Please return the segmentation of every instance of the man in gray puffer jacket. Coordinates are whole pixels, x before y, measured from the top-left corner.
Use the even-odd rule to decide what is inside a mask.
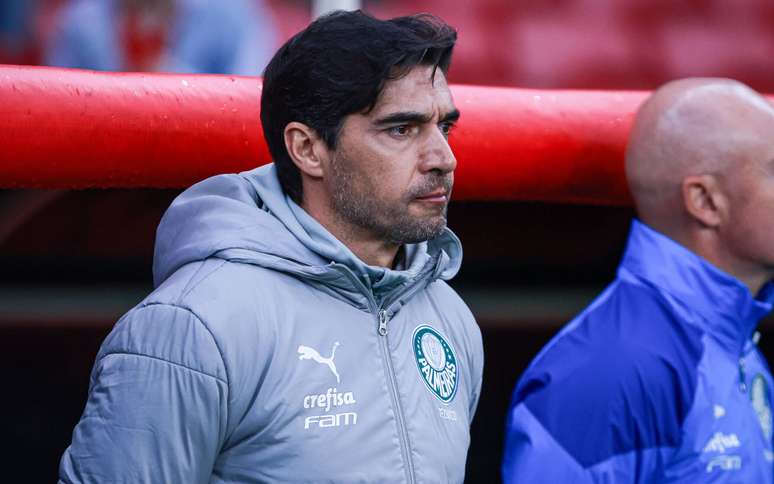
[[[264,133],[275,163],[246,173],[213,177],[188,189],[173,202],[158,228],[154,264],[155,291],[120,320],[100,349],[92,374],[87,405],[59,467],[61,482],[245,483],[254,482],[462,482],[470,429],[481,386],[483,360],[481,334],[468,308],[444,281],[454,276],[461,263],[461,243],[446,226],[446,213],[456,162],[446,139],[458,116],[445,78],[457,33],[435,17],[418,16],[379,21],[358,12],[337,12],[318,20],[284,44],[266,69],[261,103]]]

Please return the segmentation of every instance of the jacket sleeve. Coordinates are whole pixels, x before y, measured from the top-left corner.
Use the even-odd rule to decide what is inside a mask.
[[[103,344],[93,370],[86,408],[74,431],[72,443],[65,452],[60,463],[60,483],[112,483],[121,482],[144,483],[170,482],[201,483],[209,482],[214,463],[224,439],[228,391],[225,369],[214,339],[201,321],[188,310],[166,305],[151,305],[134,310],[119,323]]]
[[[530,368],[517,386],[508,418],[502,473],[504,483],[541,482],[606,483],[638,483],[658,481],[681,439],[684,414],[679,401],[684,399],[676,392],[675,369],[664,360],[631,346],[620,350],[633,356],[628,359],[600,350],[551,368]]]
[[[534,416],[526,405],[520,404],[512,408],[508,416],[504,457],[502,469],[502,475],[504,484],[517,483],[541,482],[564,483],[581,483],[593,482],[577,462],[551,435]]]
[[[474,380],[473,388],[469,406],[469,424],[471,424],[475,415],[480,397],[483,380],[484,354],[482,338],[480,330],[473,319],[475,327],[474,350],[471,358],[473,362],[472,366],[473,370],[472,372]]]
[[[502,476],[504,484],[528,483],[621,484],[659,482],[663,463],[672,453],[672,449],[661,447],[637,449],[612,455],[602,461],[586,466],[579,462],[576,456],[562,446],[531,412],[527,405],[521,404],[513,408],[509,414],[506,436],[506,446],[502,468]]]

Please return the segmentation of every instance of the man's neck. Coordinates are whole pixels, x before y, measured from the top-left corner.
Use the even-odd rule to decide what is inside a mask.
[[[396,256],[402,244],[386,241],[375,236],[372,232],[344,221],[329,208],[321,204],[309,203],[306,197],[301,205],[303,209],[367,265],[390,268],[394,265]]]
[[[381,241],[369,240],[343,240],[347,237],[340,236],[334,233],[335,236],[354,253],[357,257],[368,265],[388,268],[392,268],[395,262],[396,257],[401,245],[388,244]]]
[[[692,240],[686,246],[718,268],[734,277],[747,287],[753,296],[757,295],[764,285],[770,281],[774,275],[771,271],[768,271],[758,265],[748,261],[741,260],[724,250],[722,245],[716,235],[706,232],[704,237],[696,237]]]
[[[749,268],[748,270],[740,269],[728,271],[747,286],[753,296],[757,295],[766,283],[772,280],[773,274],[763,271],[758,268]]]

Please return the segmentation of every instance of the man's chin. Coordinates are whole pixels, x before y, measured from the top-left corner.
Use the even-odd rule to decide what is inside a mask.
[[[424,242],[432,239],[440,235],[445,229],[447,224],[445,215],[436,218],[417,220],[415,224],[401,226],[396,231],[394,239],[399,243],[404,244],[412,244]]]

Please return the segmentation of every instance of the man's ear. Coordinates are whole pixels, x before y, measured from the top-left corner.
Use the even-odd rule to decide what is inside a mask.
[[[727,199],[722,191],[717,178],[712,175],[707,174],[703,175],[694,175],[684,178],[682,182],[682,195],[685,208],[688,213],[701,224],[707,227],[716,227],[725,221],[727,214],[727,208],[728,204]]]
[[[304,124],[299,122],[289,122],[284,129],[284,140],[287,152],[294,163],[302,173],[314,178],[323,178],[325,169],[330,153],[326,143],[319,136],[315,130]]]

